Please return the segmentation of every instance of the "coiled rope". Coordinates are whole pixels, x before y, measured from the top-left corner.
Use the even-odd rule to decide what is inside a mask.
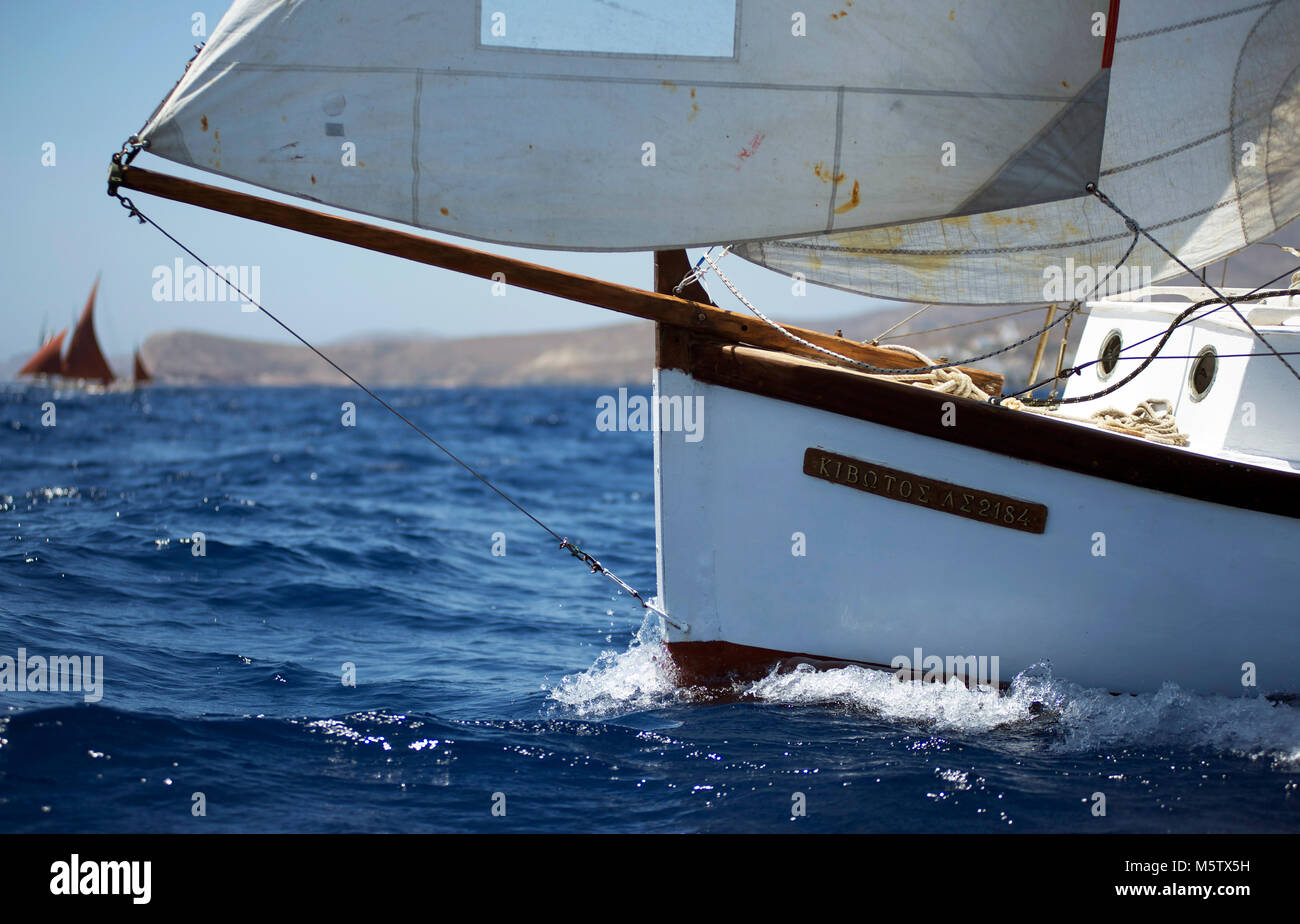
[[[1029,405],[1011,397],[1002,402],[1003,407],[1094,426],[1104,429],[1141,437],[1152,441],[1171,445],[1186,446],[1190,443],[1189,437],[1179,430],[1169,400],[1150,398],[1144,401],[1132,412],[1124,412],[1113,407],[1095,412],[1087,418],[1062,414],[1054,409]],[[966,373],[959,369],[942,369],[927,373],[895,377],[893,380],[958,397],[982,400],[987,396]],[[903,352],[926,364],[932,364],[930,358],[914,348],[896,344],[885,344],[882,348]]]
[[[1142,401],[1133,412],[1124,412],[1113,407],[1095,412],[1087,418],[1063,414],[1054,409],[1027,405],[1013,397],[1002,401],[1003,407],[1074,422],[1093,425],[1099,428],[1141,437],[1156,442],[1170,445],[1185,446],[1190,445],[1190,438],[1179,430],[1169,400],[1150,398]]]

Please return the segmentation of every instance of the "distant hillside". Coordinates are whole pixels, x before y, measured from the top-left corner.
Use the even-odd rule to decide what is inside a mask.
[[[449,339],[414,337],[391,337],[334,343],[324,351],[364,383],[379,385],[434,386],[649,382],[654,328],[648,321],[570,332]],[[306,348],[183,332],[170,332],[150,336],[141,349],[143,361],[157,380],[174,384],[241,384],[262,385],[343,384],[347,381]]]
[[[412,386],[564,384],[649,384],[653,360],[653,324],[633,322],[578,331],[452,339],[386,337],[330,344],[326,353],[366,384]],[[141,349],[143,361],[158,381],[174,384],[243,384],[256,385],[345,384],[345,380],[305,348],[188,332],[169,332],[150,336]],[[934,307],[884,339],[908,344],[933,355],[957,359],[983,352],[1019,338],[1042,323],[1043,311],[1037,310],[998,321],[972,325],[968,322],[1003,312],[996,308]],[[866,341],[915,312],[917,306],[903,305],[898,308],[807,324],[830,332],[840,328],[850,337]],[[1032,347],[984,363],[985,367],[1024,378],[1032,358]],[[906,330],[949,329],[911,337]]]
[[[376,334],[327,345],[326,352],[365,383],[377,385],[430,386],[558,384],[649,384],[653,359],[653,325],[648,322],[633,322],[576,331],[507,335],[454,339]],[[305,348],[188,332],[169,332],[151,335],[141,347],[143,361],[158,381],[173,384],[242,384],[257,385],[342,384],[346,381]],[[882,342],[906,343],[936,358],[966,359],[1026,336],[1044,322],[1044,310],[986,307],[933,307],[889,333]],[[1229,260],[1226,286],[1255,286],[1294,267],[1299,261],[1276,247],[1254,246]],[[840,329],[851,338],[865,341],[877,337],[913,313],[919,306],[899,303],[897,307],[800,325],[830,331]],[[1026,381],[1034,351],[1033,342],[1012,352],[979,363],[983,367],[1003,374],[1017,387]],[[1057,325],[1045,354],[1044,369],[1053,369],[1064,325]],[[21,353],[0,364],[0,381],[10,380],[27,357]],[[1287,229],[1273,239],[1294,245],[1300,242],[1300,228]],[[130,375],[130,357],[109,359],[117,373]],[[1220,285],[1222,263],[1206,269],[1208,281]],[[1012,316],[985,323],[969,323],[1000,314]],[[1191,285],[1189,276],[1165,284]],[[1071,341],[1076,344],[1080,324],[1076,321]],[[809,287],[809,298],[815,298],[816,287]]]

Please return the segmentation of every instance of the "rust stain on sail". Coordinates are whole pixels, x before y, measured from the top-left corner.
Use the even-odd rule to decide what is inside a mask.
[[[1002,216],[997,213],[985,213],[977,217],[984,223],[996,228],[1011,225],[1016,225],[1033,230],[1037,230],[1037,219],[1030,217],[1019,217]]]
[[[813,167],[813,171],[816,177],[824,183],[835,182],[841,182],[846,178],[846,174],[842,172],[835,174],[825,166],[824,162],[817,162]]]
[[[855,180],[852,189],[850,200],[835,208],[834,211],[837,214],[843,214],[857,207],[861,203],[860,190],[860,182]]]
[[[766,136],[764,132],[758,132],[753,137],[749,145],[743,148],[737,156],[737,163],[734,169],[739,170],[744,163],[756,153],[764,140]]]
[[[852,255],[863,264],[877,263],[905,267],[916,275],[923,287],[915,294],[917,300],[924,300],[930,293],[926,286],[947,279],[955,255],[946,252],[928,253],[907,252],[908,242],[901,227],[893,226],[850,232],[837,232],[835,238],[837,244],[849,251],[862,251]],[[969,221],[965,216],[946,220],[942,223],[956,235],[963,226],[969,227]]]

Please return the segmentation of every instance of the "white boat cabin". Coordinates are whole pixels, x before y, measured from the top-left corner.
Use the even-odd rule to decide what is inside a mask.
[[[1110,407],[1128,411],[1148,399],[1167,399],[1181,429],[1190,439],[1189,451],[1283,470],[1300,470],[1300,384],[1230,308],[1213,302],[1194,312],[1193,319],[1176,329],[1156,360],[1132,381],[1102,398],[1063,407],[1065,414],[1084,417]],[[1125,298],[1092,302],[1074,364],[1094,363],[1067,380],[1065,398],[1093,393],[1119,381],[1151,353],[1173,319],[1195,304],[1214,297],[1202,287],[1149,287],[1125,294]],[[1280,296],[1236,307],[1275,349],[1284,354],[1300,351],[1300,298]],[[1222,289],[1227,297],[1246,295],[1247,289]],[[1300,366],[1298,356],[1289,358],[1293,366]]]

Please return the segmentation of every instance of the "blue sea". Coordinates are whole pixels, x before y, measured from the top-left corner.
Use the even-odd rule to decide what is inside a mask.
[[[0,691],[0,832],[1300,832],[1300,708],[1255,699],[1194,695],[1171,686],[1136,698],[1084,689],[1038,665],[1002,696],[937,685],[905,685],[860,668],[775,675],[720,697],[678,690],[669,679],[655,621],[632,599],[558,549],[555,541],[363,394],[344,388],[154,388],[95,396],[16,384],[0,387],[0,657],[102,656],[102,686],[96,691]],[[596,431],[596,399],[612,389],[555,387],[510,389],[387,389],[392,403],[562,535],[575,540],[637,589],[656,589],[651,435]],[[342,425],[346,401],[355,403],[355,426]]]

